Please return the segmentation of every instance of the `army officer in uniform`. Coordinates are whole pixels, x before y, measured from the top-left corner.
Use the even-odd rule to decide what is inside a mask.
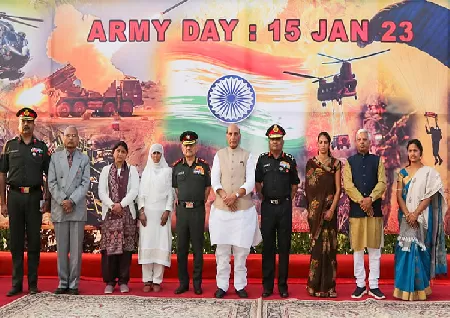
[[[189,247],[189,243],[192,243],[194,258],[193,283],[195,294],[199,295],[203,293],[201,287],[202,279],[205,214],[205,201],[207,200],[211,185],[210,166],[202,159],[196,157],[198,136],[195,132],[187,131],[181,134],[180,139],[182,146],[182,150],[184,157],[174,163],[172,171],[172,185],[175,189],[176,197],[176,216],[177,250],[178,276],[180,284],[174,294],[180,294],[189,290],[189,277],[187,266]]]
[[[45,204],[41,206],[40,202],[43,198],[43,171],[47,176],[50,158],[46,144],[33,135],[37,113],[29,108],[23,108],[17,112],[16,116],[19,117],[19,136],[7,142],[2,150],[0,169],[0,186],[1,212],[3,216],[9,215],[10,243],[13,267],[12,280],[12,288],[6,296],[13,296],[22,292],[24,252],[24,242],[26,233],[28,247],[27,251],[28,259],[28,286],[30,294],[37,293],[38,268],[40,256],[40,232],[42,220],[42,212],[49,211],[49,204],[50,198],[45,186]],[[6,185],[9,185],[8,199],[6,202]]]
[[[288,274],[289,256],[291,244],[292,222],[292,200],[297,190],[300,181],[297,172],[297,165],[295,159],[289,154],[283,152],[283,148],[285,131],[281,126],[274,124],[267,130],[266,135],[269,139],[269,146],[270,152],[261,154],[258,160],[255,173],[256,189],[262,200],[261,209],[261,231],[263,239],[262,261],[263,283],[264,290],[262,296],[269,297],[273,292],[275,264],[275,250],[276,242],[278,242],[279,261],[278,288],[281,297],[286,298],[289,296],[287,282]]]

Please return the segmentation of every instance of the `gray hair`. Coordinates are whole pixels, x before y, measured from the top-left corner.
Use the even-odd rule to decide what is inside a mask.
[[[69,125],[71,126],[66,127],[64,131],[64,136],[69,129],[74,129],[76,132],[78,136],[79,133],[77,127],[73,125]]]
[[[368,130],[364,129],[359,129],[356,133],[356,137],[361,134],[367,134],[369,141],[371,138],[371,136]]]

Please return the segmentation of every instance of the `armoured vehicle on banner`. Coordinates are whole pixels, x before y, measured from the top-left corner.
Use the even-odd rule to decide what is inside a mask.
[[[59,117],[80,117],[88,110],[92,110],[96,114],[100,116],[107,117],[117,113],[121,116],[125,117],[132,116],[133,112],[135,106],[143,105],[142,90],[139,80],[135,78],[128,76],[120,80],[114,80],[108,88],[103,94],[83,88],[74,84],[77,79],[75,73],[76,69],[69,64],[64,67],[51,74],[45,81],[45,93],[51,98],[50,109],[50,114]]]
[[[336,148],[339,150],[344,148],[345,146],[348,150],[350,147],[350,139],[348,134],[344,134],[340,135],[334,135],[331,144],[331,148],[334,150]]]

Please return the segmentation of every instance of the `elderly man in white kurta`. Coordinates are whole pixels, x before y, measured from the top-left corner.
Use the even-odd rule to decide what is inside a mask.
[[[211,208],[209,220],[209,228],[212,245],[217,244],[216,251],[217,275],[216,274],[217,289],[215,293],[215,298],[223,298],[228,289],[231,269],[230,260],[231,252],[234,256],[234,283],[235,291],[241,299],[248,297],[246,290],[247,278],[246,260],[252,246],[258,245],[261,240],[261,235],[258,224],[257,214],[251,196],[255,183],[255,167],[251,153],[239,147],[241,135],[238,126],[233,124],[228,127],[226,135],[229,146],[218,151],[215,155],[211,172],[211,182],[216,198]]]

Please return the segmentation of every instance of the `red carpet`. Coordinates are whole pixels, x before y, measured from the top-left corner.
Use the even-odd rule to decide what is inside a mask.
[[[177,286],[177,268],[176,255],[172,256],[172,266],[164,272],[163,292],[146,294],[142,292],[141,268],[137,261],[137,255],[133,255],[133,261],[131,271],[131,294],[164,297],[176,297],[173,292]],[[80,292],[84,294],[103,294],[104,285],[101,278],[100,254],[83,254],[82,280],[80,284]],[[306,278],[308,274],[309,262],[309,255],[292,254],[290,258],[289,287],[291,297],[302,299],[315,299],[308,296],[305,289]],[[353,265],[352,255],[338,255],[338,282],[337,291],[340,297],[335,300],[348,300],[354,288]],[[57,278],[56,253],[41,253],[41,262],[39,268],[39,288],[44,291],[53,291],[57,286],[58,282]],[[248,258],[248,277],[249,285],[247,289],[251,298],[259,298],[262,292],[261,279],[261,254],[251,254]],[[9,252],[0,252],[0,279],[0,306],[19,297],[8,298],[4,296],[11,286],[11,256]],[[204,293],[201,297],[212,297],[216,288],[215,281],[216,270],[215,255],[204,255],[203,285]],[[393,288],[394,260],[393,255],[383,254],[381,262],[381,272],[380,283],[388,299],[393,299],[391,296]],[[449,288],[450,284],[450,276],[434,280],[432,286],[433,294],[431,300],[450,300]],[[233,286],[231,282],[227,298],[236,298]],[[182,295],[182,297],[197,297],[192,290]],[[192,254],[189,258],[189,272],[192,273]],[[277,293],[270,298],[279,298]],[[26,279],[23,287],[27,290]],[[450,265],[450,254],[447,258]],[[366,257],[366,267],[369,261]],[[25,265],[25,274],[27,270]]]

